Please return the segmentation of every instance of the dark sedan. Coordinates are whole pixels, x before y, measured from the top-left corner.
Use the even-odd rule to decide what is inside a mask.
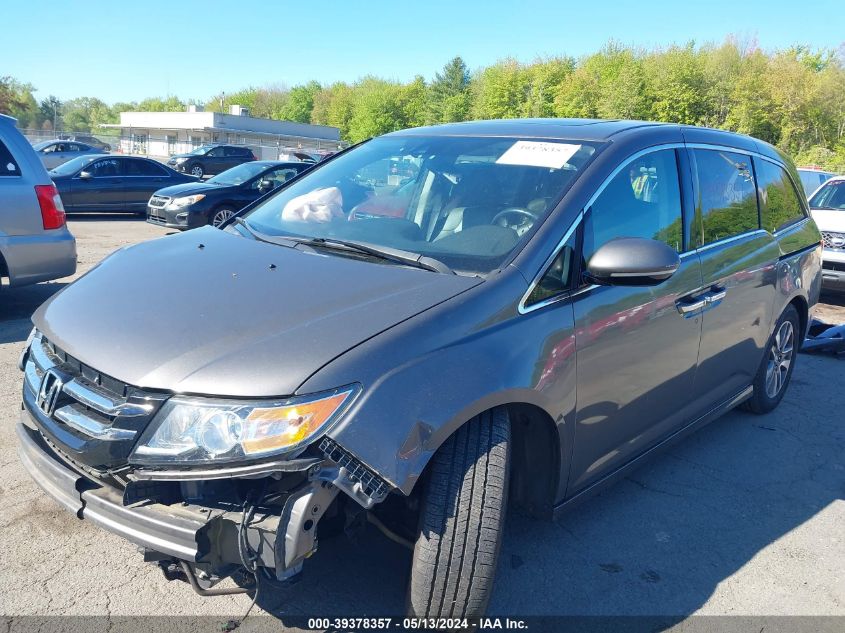
[[[266,161],[253,161],[230,169],[204,182],[196,182],[164,188],[156,192],[148,202],[147,221],[154,224],[182,230],[207,225],[218,226],[248,204],[285,183],[302,172],[312,167],[314,163]]]
[[[110,156],[83,156],[69,161],[50,171],[49,175],[55,183],[67,212],[124,212],[144,215],[148,200],[156,190],[173,185],[197,182],[195,177],[177,172],[156,161],[142,157]]]

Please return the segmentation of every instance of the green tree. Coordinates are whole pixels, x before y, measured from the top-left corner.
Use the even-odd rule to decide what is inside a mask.
[[[472,81],[472,90],[473,100],[471,112],[473,117],[478,119],[501,118],[517,118],[524,112],[528,94],[529,77],[523,66],[513,59],[506,59],[482,70]]]
[[[303,123],[310,123],[314,102],[315,95],[320,92],[321,88],[320,84],[316,81],[312,81],[307,84],[298,86],[292,88],[285,103],[278,112],[273,113],[275,118]]]
[[[441,72],[437,72],[429,87],[426,122],[435,123],[461,121],[466,120],[469,115],[471,98],[470,91],[470,74],[464,61],[460,56],[456,56],[445,65]]]

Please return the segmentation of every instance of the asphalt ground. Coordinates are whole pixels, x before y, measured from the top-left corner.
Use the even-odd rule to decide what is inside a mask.
[[[845,386],[845,362],[832,357],[801,354],[790,387],[778,410],[764,417],[734,411],[696,433],[610,489],[552,523],[535,522],[515,515],[509,518],[490,613],[502,615],[665,615],[682,624],[690,615],[803,616],[845,616],[845,424],[842,401]],[[68,283],[64,280],[20,289],[4,288],[0,300],[0,508],[0,613],[4,615],[210,616],[212,622],[242,614],[250,604],[248,595],[200,598],[183,582],[167,582],[154,565],[143,563],[134,545],[74,517],[54,503],[27,476],[17,457],[14,427],[19,412],[22,377],[15,364],[31,326],[28,317],[39,304]],[[403,614],[410,554],[370,528],[353,542],[343,537],[323,541],[296,585],[261,590],[252,619],[290,624],[299,616]],[[79,275],[121,245],[164,236],[168,231],[136,219],[101,217],[70,220],[70,228],[78,239]],[[831,322],[845,323],[845,300],[827,296],[816,314]]]

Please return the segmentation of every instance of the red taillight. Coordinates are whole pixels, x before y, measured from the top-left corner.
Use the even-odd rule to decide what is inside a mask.
[[[53,183],[49,185],[36,185],[35,189],[41,210],[43,226],[45,230],[62,228],[65,224],[66,220],[65,210],[57,189]]]

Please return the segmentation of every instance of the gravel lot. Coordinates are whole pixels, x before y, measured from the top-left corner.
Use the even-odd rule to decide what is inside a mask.
[[[729,614],[734,615],[845,615],[845,428],[841,402],[845,378],[845,363],[829,357],[801,355],[787,396],[777,411],[763,418],[736,411],[705,428],[613,488],[554,523],[537,523],[517,517],[510,518],[491,611],[498,614],[647,615]],[[79,520],[57,506],[28,478],[17,458],[13,426],[19,411],[21,375],[14,365],[30,326],[29,315],[42,301],[65,285],[64,281],[4,292],[0,300],[0,497],[4,510],[0,518],[0,613],[7,615],[126,615],[149,614],[230,616],[242,614],[250,602],[246,595],[201,599],[184,583],[168,583],[154,566],[142,562],[133,545]],[[409,555],[373,530],[354,543],[339,539],[324,542],[295,586],[261,595],[254,613],[271,612],[284,623],[286,615],[402,614]],[[134,219],[96,218],[69,222],[78,240],[80,274],[121,245],[166,235],[166,231]],[[845,302],[821,306],[818,312],[830,321],[845,322]]]

